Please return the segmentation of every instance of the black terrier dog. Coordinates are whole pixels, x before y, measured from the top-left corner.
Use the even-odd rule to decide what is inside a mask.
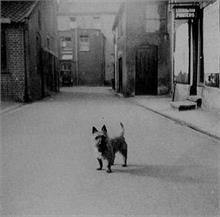
[[[109,138],[107,132],[106,126],[104,125],[101,130],[102,131],[98,131],[94,126],[92,129],[92,134],[97,156],[96,155],[100,167],[96,170],[102,170],[103,164],[102,160],[107,160],[108,163],[107,168],[107,172],[110,173],[112,172],[111,167],[113,164],[114,166],[115,155],[117,152],[121,153],[124,159],[124,163],[123,166],[126,167],[127,165],[127,144],[124,137],[124,127],[122,123],[120,123],[122,130],[121,135],[117,137],[113,138]]]

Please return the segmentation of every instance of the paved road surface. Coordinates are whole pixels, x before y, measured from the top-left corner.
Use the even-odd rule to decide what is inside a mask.
[[[117,216],[136,216],[140,215],[147,216],[153,215],[158,216],[217,216],[219,212],[219,166],[220,146],[219,141],[213,139],[137,106],[133,104],[127,99],[117,97],[112,94],[108,88],[65,88],[55,97],[21,107],[1,116],[2,130],[2,202],[3,214],[12,216],[19,215],[40,215],[65,216],[63,215],[100,216],[110,215]],[[125,136],[129,146],[128,161],[129,166],[125,168],[121,167],[122,159],[118,156],[111,175],[103,171],[96,171],[97,163],[94,157],[92,145],[90,139],[92,126],[99,128],[105,123],[110,135],[118,135],[120,131],[119,121],[125,124]]]

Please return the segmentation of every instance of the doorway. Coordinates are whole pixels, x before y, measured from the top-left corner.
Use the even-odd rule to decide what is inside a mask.
[[[40,76],[41,86],[41,96],[42,98],[45,97],[44,81],[44,76],[43,69],[42,65],[43,66],[42,56],[43,54],[41,46],[41,38],[40,34],[37,34],[36,39],[36,60],[37,72]]]
[[[120,57],[119,60],[119,92],[122,92],[122,83],[123,81],[122,82],[123,76],[122,72],[123,74],[122,64],[122,57]]]
[[[157,52],[157,46],[151,45],[139,48],[137,51],[136,58],[136,74],[135,89],[136,95],[157,95],[157,84],[158,76],[157,67],[158,63]]]

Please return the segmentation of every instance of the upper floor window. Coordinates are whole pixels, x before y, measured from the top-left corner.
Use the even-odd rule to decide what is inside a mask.
[[[159,4],[161,5],[155,4],[148,4],[145,10],[145,28],[146,32],[154,32],[159,31],[166,32],[167,26],[166,27],[167,15],[167,5],[165,4]]]
[[[93,18],[94,28],[99,29],[101,28],[100,16],[93,16]]]
[[[80,51],[89,51],[90,49],[89,36],[87,35],[80,35],[80,41],[79,45]]]
[[[69,18],[70,20],[70,28],[73,29],[77,27],[77,21],[76,17],[71,17]]]
[[[60,43],[61,43],[61,47],[64,48],[71,48],[72,46],[72,42],[71,37],[62,37]]]
[[[1,35],[1,72],[4,73],[6,72],[7,66],[7,56],[6,41],[6,35],[4,30],[2,28]]]

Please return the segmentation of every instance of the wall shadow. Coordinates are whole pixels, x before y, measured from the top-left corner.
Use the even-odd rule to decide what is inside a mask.
[[[216,168],[210,168],[199,165],[128,165],[128,167],[124,168],[119,168],[121,167],[116,165],[116,167],[112,169],[117,173],[122,173],[137,176],[142,176],[160,179],[167,181],[173,182],[188,183],[208,183],[219,184],[218,179],[218,169]]]

